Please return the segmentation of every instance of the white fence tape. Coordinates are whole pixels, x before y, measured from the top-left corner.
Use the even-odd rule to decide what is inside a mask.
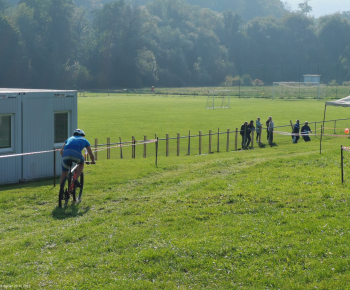
[[[113,143],[113,145],[108,147],[109,146],[102,145],[106,147],[100,147],[96,149],[95,147],[91,146],[93,151],[101,151],[113,148],[126,147],[140,145],[151,143],[155,143],[157,140],[158,139],[153,139],[151,140],[144,141],[126,142],[119,144]],[[33,155],[47,153],[58,151],[61,151],[61,149],[56,149],[54,150],[40,151],[36,152],[22,153],[18,154],[2,155],[1,154],[0,159],[3,158],[15,157]]]
[[[59,149],[54,150],[42,151],[36,152],[24,153],[18,154],[4,155],[0,156],[0,158],[16,157],[19,156],[35,155],[37,154],[48,153],[56,151],[62,151]]]
[[[291,136],[319,136],[323,135],[321,136],[334,137],[350,137],[350,135],[344,135],[328,134],[311,134],[295,133],[291,133],[280,131],[274,131],[274,133],[282,135]]]

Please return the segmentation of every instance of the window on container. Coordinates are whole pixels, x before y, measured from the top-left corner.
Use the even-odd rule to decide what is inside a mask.
[[[57,112],[55,113],[54,122],[54,143],[63,143],[68,139],[69,127],[69,113],[67,112]]]
[[[12,131],[12,116],[10,115],[0,115],[0,149],[12,148],[12,137],[13,136]]]

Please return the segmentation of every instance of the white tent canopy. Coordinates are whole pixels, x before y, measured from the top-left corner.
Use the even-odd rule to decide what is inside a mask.
[[[346,107],[350,107],[350,96],[337,100],[333,101],[329,101],[325,103],[326,107],[327,105],[334,106],[339,106]]]
[[[350,96],[337,100],[333,101],[327,101],[325,104],[324,116],[323,123],[323,128],[324,128],[325,119],[326,115],[326,109],[327,105],[330,106],[346,107],[350,107]],[[321,130],[320,147],[320,152],[321,154],[322,146],[322,142],[323,130],[322,128]]]

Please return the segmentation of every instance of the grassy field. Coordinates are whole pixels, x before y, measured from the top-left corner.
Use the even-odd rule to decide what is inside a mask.
[[[70,204],[64,209],[57,208],[57,188],[52,187],[52,180],[0,187],[0,287],[43,289],[304,289],[348,289],[350,274],[350,251],[349,200],[348,186],[350,175],[348,169],[350,157],[345,151],[345,184],[340,183],[340,145],[348,146],[348,138],[324,137],[321,155],[319,137],[311,136],[312,142],[292,144],[291,136],[275,135],[275,146],[242,151],[231,151],[198,156],[193,143],[193,154],[186,156],[186,148],[178,158],[172,150],[171,156],[165,157],[163,140],[157,168],[151,151],[149,157],[143,159],[141,153],[134,160],[129,157],[120,160],[117,152],[112,153],[112,159],[107,161],[102,151],[97,165],[87,167],[83,201],[78,204]],[[315,122],[323,119],[324,101],[300,100],[235,99],[228,110],[205,110],[206,97],[127,95],[79,98],[79,126],[86,131],[88,140],[111,138],[113,142],[121,139],[130,141],[132,136],[141,141],[143,135],[164,137],[168,132],[173,138],[178,132],[183,136],[190,132],[235,129],[244,121],[261,117],[264,122],[270,114],[277,125],[288,125],[290,120]],[[348,118],[347,109],[328,107],[326,119]],[[337,133],[343,133],[348,121],[337,122]],[[325,133],[333,133],[334,129],[327,129]]]

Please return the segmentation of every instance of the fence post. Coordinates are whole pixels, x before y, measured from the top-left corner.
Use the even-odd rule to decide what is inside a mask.
[[[147,138],[146,134],[145,136],[144,134],[144,143],[145,141],[144,146],[144,150],[143,157],[146,158],[146,153],[147,147],[146,149],[147,142],[146,144]]]
[[[107,159],[110,159],[110,139],[108,136],[107,141]]]
[[[155,134],[155,139],[157,140],[155,144],[156,154],[156,166],[157,164],[158,155],[158,151],[159,143],[158,145],[159,140],[158,139],[157,134]]]
[[[170,156],[169,155],[169,134],[166,134],[166,157]]]
[[[238,128],[236,128],[235,135],[235,151],[237,151],[238,137]]]
[[[343,184],[344,182],[344,177],[343,179],[344,174],[343,167],[343,147],[341,144],[341,179]]]
[[[177,133],[177,156],[180,156],[180,135],[181,134]]]
[[[53,167],[54,166],[53,170],[54,176],[54,188],[56,185],[56,150],[54,147],[53,151],[54,157],[53,155],[54,159],[54,163]]]
[[[212,152],[212,130],[209,130],[209,154],[213,153]]]
[[[261,146],[261,140],[262,130],[262,126],[260,126],[260,133],[258,138],[259,146],[260,148]]]
[[[133,141],[134,145],[134,160],[136,157],[136,140],[134,137],[134,143]]]
[[[120,159],[123,159],[122,146],[121,136],[120,138],[119,136],[120,146]]]
[[[95,152],[94,153],[95,157],[95,161],[99,160],[98,159],[97,157],[98,157],[97,151],[98,143],[98,138],[95,138]]]
[[[317,125],[315,121],[315,132],[314,130],[315,134],[317,134],[317,130],[316,127]],[[316,136],[317,136],[318,135],[316,135]]]
[[[219,139],[220,133],[220,129],[218,128],[217,143],[217,152],[220,152],[220,148],[219,150],[220,144],[219,140],[220,138]]]
[[[320,144],[320,154],[322,154],[322,140],[323,132],[324,128],[323,130],[323,125],[321,125],[321,129]]]
[[[202,153],[202,131],[199,131],[199,155],[203,154]]]
[[[334,134],[336,134],[336,121],[335,119],[334,130]]]
[[[229,139],[230,129],[227,129],[227,139],[226,152],[229,152]]]
[[[159,167],[157,166],[158,156],[158,138],[155,134],[156,138],[155,136],[156,142],[155,141],[156,153],[156,161],[155,164],[156,162],[156,167]]]
[[[135,138],[136,137],[132,136],[132,159],[135,159],[135,154],[134,150],[135,146]]]
[[[190,132],[189,130],[188,143],[188,154],[186,155],[190,155],[190,145],[191,137]]]

